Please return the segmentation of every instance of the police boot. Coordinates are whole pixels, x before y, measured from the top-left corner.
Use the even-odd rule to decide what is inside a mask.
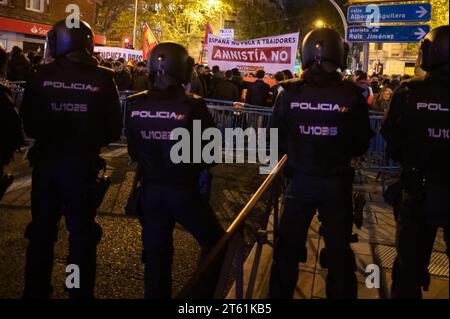
[[[361,229],[363,225],[364,209],[366,203],[365,194],[361,192],[356,192],[353,197],[354,207],[354,222],[355,226],[359,229]]]
[[[0,200],[1,200],[6,192],[6,191],[12,184],[14,180],[13,176],[11,175],[4,175],[4,176],[0,178]]]
[[[326,269],[328,269],[328,265],[327,254],[326,248],[322,248],[320,252],[319,259],[320,264],[321,268]]]
[[[431,276],[428,270],[429,269],[424,269],[424,271],[422,277],[422,287],[425,292],[428,292],[430,287],[431,281]]]

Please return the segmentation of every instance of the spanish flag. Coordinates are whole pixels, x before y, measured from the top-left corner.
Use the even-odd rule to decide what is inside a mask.
[[[147,61],[153,48],[158,44],[158,42],[156,38],[147,23],[145,23],[144,27],[143,36],[143,40],[142,44],[143,48],[143,61]]]
[[[203,62],[204,56],[208,48],[208,36],[209,34],[213,34],[213,30],[209,21],[208,21],[206,25],[205,32],[204,40],[202,43],[202,49],[200,53],[199,61],[198,62],[199,64],[203,64]]]

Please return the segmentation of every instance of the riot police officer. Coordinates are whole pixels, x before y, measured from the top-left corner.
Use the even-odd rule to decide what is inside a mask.
[[[421,43],[419,59],[421,68],[427,72],[426,76],[413,79],[403,83],[393,96],[388,116],[382,131],[387,141],[388,156],[402,165],[402,171],[398,196],[394,201],[397,226],[396,242],[398,255],[394,265],[392,289],[392,298],[422,298],[422,287],[427,288],[428,267],[438,226],[444,228],[447,242],[449,202],[448,192],[449,152],[448,146],[449,134],[448,112],[449,108],[448,76],[449,72],[449,25],[432,30]]]
[[[353,220],[352,211],[352,186],[354,171],[350,165],[351,158],[365,153],[368,148],[372,133],[370,126],[368,108],[360,88],[351,82],[343,81],[339,69],[345,69],[347,50],[344,41],[333,29],[319,29],[311,32],[305,37],[301,52],[304,72],[302,80],[285,83],[285,89],[277,100],[274,112],[272,126],[278,129],[281,152],[288,155],[288,166],[290,182],[284,210],[280,223],[279,238],[276,244],[270,284],[270,298],[292,299],[297,282],[299,261],[306,261],[306,239],[311,221],[317,210],[323,224],[324,238],[327,249],[328,273],[326,281],[327,298],[357,298],[357,286],[354,255],[350,247]]]
[[[13,99],[10,91],[7,87],[0,83],[0,200],[1,200],[8,187],[12,184],[12,176],[8,175],[4,175],[4,166],[8,164],[12,158],[13,152],[23,144],[23,136],[21,126],[21,121],[14,107]],[[7,55],[2,45],[0,43],[0,73],[1,75],[7,61]]]
[[[192,137],[194,121],[200,121],[202,130],[215,127],[213,120],[207,109],[203,99],[185,92],[185,87],[190,81],[194,62],[184,47],[174,43],[164,43],[154,47],[148,62],[150,82],[150,90],[131,97],[126,129],[130,156],[140,165],[141,179],[140,213],[143,230],[142,237],[143,241],[145,269],[145,298],[158,299],[172,299],[172,290],[171,269],[173,253],[173,231],[176,223],[180,224],[192,234],[201,246],[203,257],[211,250],[224,233],[212,211],[205,209],[200,195],[199,182],[200,173],[209,166],[205,164],[176,163],[171,156],[172,149],[177,142],[171,139],[171,132],[178,128],[186,128]],[[187,144],[192,156],[192,148]]]
[[[26,235],[29,240],[26,259],[24,298],[49,298],[51,291],[51,279],[54,243],[57,237],[57,224],[63,212],[69,234],[69,249],[68,264],[79,266],[80,288],[69,289],[70,298],[92,298],[94,294],[96,263],[96,246],[99,240],[98,228],[95,222],[96,179],[99,169],[99,158],[100,148],[118,139],[121,133],[120,107],[117,89],[111,71],[98,65],[97,60],[93,57],[94,43],[94,35],[90,26],[81,20],[79,27],[69,28],[64,20],[55,24],[47,36],[46,57],[54,62],[40,66],[28,83],[25,92],[23,104],[23,118],[25,131],[28,137],[35,139],[35,143],[29,154],[29,159],[33,168],[32,179],[32,222],[27,229]]]

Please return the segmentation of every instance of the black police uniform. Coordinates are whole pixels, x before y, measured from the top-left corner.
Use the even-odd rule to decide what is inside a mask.
[[[212,212],[203,208],[199,187],[199,178],[201,171],[207,167],[199,164],[174,164],[170,156],[171,150],[177,141],[170,140],[171,132],[177,128],[187,128],[192,135],[193,120],[201,120],[202,130],[215,127],[213,120],[206,107],[205,101],[198,97],[185,93],[184,88],[180,85],[164,91],[154,89],[130,98],[130,104],[127,125],[127,131],[129,155],[140,164],[142,186],[140,203],[141,219],[143,230],[143,239],[145,267],[145,298],[172,298],[172,291],[171,268],[173,253],[173,231],[176,223],[180,224],[190,232],[200,244],[204,256],[213,248],[224,232]]]
[[[99,169],[99,158],[100,148],[118,139],[121,133],[121,122],[119,98],[112,71],[99,66],[94,58],[86,53],[70,53],[47,65],[42,65],[28,83],[26,88],[23,105],[23,118],[26,134],[37,141],[31,151],[30,160],[33,167],[32,198],[32,222],[27,231],[29,242],[27,253],[26,275],[24,298],[47,298],[51,290],[50,284],[53,262],[53,248],[57,235],[57,224],[62,210],[64,214],[69,235],[69,252],[68,263],[80,266],[81,289],[70,289],[70,296],[74,298],[92,298],[94,293],[96,262],[96,245],[99,241],[95,219],[95,197],[96,179]]]
[[[0,84],[0,200],[12,180],[8,176],[3,176],[4,172],[4,166],[9,164],[10,161],[15,150],[23,144],[23,135],[21,127],[21,121],[14,107],[14,103],[9,89],[2,84]]]
[[[324,229],[324,238],[327,249],[328,271],[326,292],[328,298],[357,298],[357,288],[354,255],[350,247],[353,220],[352,211],[352,186],[354,171],[350,165],[351,158],[365,153],[368,148],[372,132],[370,127],[368,107],[359,87],[350,82],[344,81],[336,69],[344,64],[344,52],[343,41],[334,31],[327,29],[312,32],[304,40],[302,53],[305,71],[302,80],[284,84],[285,90],[279,94],[274,110],[272,127],[278,128],[281,154],[288,154],[288,167],[290,182],[283,214],[280,223],[279,238],[276,245],[270,284],[270,298],[292,299],[297,282],[299,261],[306,261],[306,243],[309,225],[317,210]]]
[[[449,151],[448,147],[449,133],[448,112],[449,108],[448,75],[448,29],[447,30],[447,44],[446,65],[433,69],[426,77],[418,78],[405,82],[394,94],[387,119],[383,127],[382,132],[387,141],[388,156],[402,165],[401,190],[394,202],[397,226],[396,241],[398,256],[394,265],[392,289],[392,298],[422,298],[422,286],[426,289],[429,284],[428,268],[438,227],[444,227],[446,235],[444,240],[448,241],[448,235],[449,199],[448,195]]]

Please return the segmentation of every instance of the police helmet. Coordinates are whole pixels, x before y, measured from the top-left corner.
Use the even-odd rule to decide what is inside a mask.
[[[93,53],[95,44],[94,34],[89,24],[83,21],[75,21],[74,26],[70,27],[67,25],[66,20],[61,20],[54,25],[47,35],[46,50],[46,57],[50,57],[55,59],[72,52],[85,51],[91,54]]]
[[[315,63],[319,64],[326,69],[335,70],[338,68],[346,69],[346,61],[349,47],[348,46],[337,32],[328,28],[320,28],[312,31],[306,35],[302,45],[301,55],[303,71],[309,68]]]
[[[182,46],[176,43],[166,42],[158,45],[153,49],[147,63],[151,85],[155,88],[162,90],[166,90],[171,86],[177,86],[190,83],[194,64],[194,59],[190,57],[186,49]]]
[[[419,59],[421,59],[420,64],[421,68],[426,71],[431,71],[434,69],[449,63],[449,25],[434,28],[422,41],[420,49]]]

